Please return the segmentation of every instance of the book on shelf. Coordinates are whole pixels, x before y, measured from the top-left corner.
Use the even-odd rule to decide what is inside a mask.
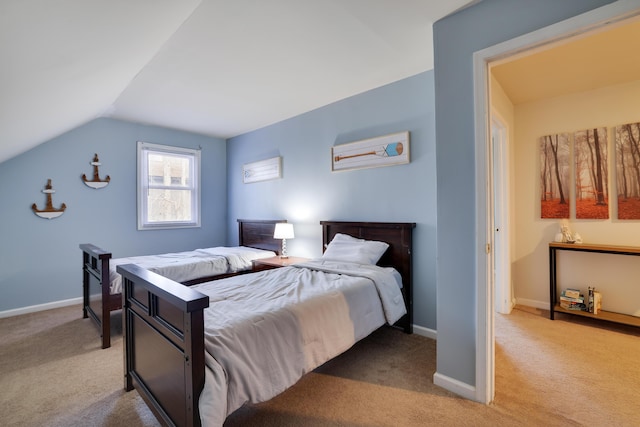
[[[583,303],[565,301],[561,300],[560,303],[560,307],[569,310],[583,311],[586,309],[586,305]]]
[[[584,298],[583,296],[576,298],[571,297],[567,297],[563,295],[561,295],[560,298],[561,301],[571,302],[580,303],[584,303]]]
[[[596,291],[594,287],[588,286],[588,296],[586,297],[577,289],[568,288],[563,290],[559,298],[559,303],[560,307],[567,310],[584,311],[595,314],[601,311],[602,300],[602,296],[600,292]]]
[[[582,296],[580,290],[571,288],[568,288],[562,291],[562,296],[564,296],[570,298],[579,298]]]

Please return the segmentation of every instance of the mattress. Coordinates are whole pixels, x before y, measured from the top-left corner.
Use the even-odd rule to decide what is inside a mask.
[[[355,343],[386,323],[393,324],[407,312],[401,292],[401,277],[395,269],[323,260],[314,261],[197,285],[195,289],[209,296],[210,306],[205,311],[205,386],[201,395],[199,406],[203,425],[222,425],[227,416],[246,402],[259,402],[268,400],[290,387],[305,374],[348,349]]]
[[[234,273],[252,268],[252,260],[276,256],[276,252],[240,246],[235,247],[218,247],[199,249],[183,252],[120,258],[112,259],[110,263],[110,294],[118,294],[122,292],[122,276],[116,272],[116,266],[132,263],[175,281],[180,282],[216,275]]]

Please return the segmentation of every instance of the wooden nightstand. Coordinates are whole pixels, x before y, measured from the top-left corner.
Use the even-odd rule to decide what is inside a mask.
[[[254,260],[252,262],[252,271],[256,272],[265,270],[278,268],[288,266],[292,264],[309,261],[307,258],[299,257],[295,257],[281,258],[278,256],[275,257],[265,258]]]

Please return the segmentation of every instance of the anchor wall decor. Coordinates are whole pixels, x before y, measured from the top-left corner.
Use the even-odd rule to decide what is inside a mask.
[[[110,181],[110,177],[108,174],[104,180],[99,179],[99,167],[101,164],[97,154],[95,154],[93,160],[90,164],[92,165],[94,170],[93,175],[93,179],[89,181],[84,173],[82,176],[82,180],[86,185],[95,189],[99,189],[107,186]]]
[[[48,219],[56,218],[62,215],[67,207],[63,202],[58,210],[54,208],[52,202],[52,193],[56,192],[52,189],[51,180],[52,179],[48,179],[47,184],[42,192],[46,194],[46,207],[41,210],[37,208],[37,204],[35,202],[32,206],[32,209],[37,216]]]

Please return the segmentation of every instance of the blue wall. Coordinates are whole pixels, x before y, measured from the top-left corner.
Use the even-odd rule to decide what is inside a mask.
[[[81,258],[80,243],[92,243],[112,252],[115,257],[186,250],[201,246],[226,245],[226,229],[218,225],[226,222],[226,146],[224,140],[157,127],[135,124],[109,119],[98,119],[51,140],[23,154],[0,164],[0,311],[26,307],[81,297]],[[155,143],[193,148],[202,147],[202,228],[153,231],[136,231],[136,144],[138,140]],[[45,195],[41,192],[48,178],[52,178],[54,208],[64,202],[67,206],[66,212],[58,218],[48,220],[35,216],[30,207],[35,202],[40,209],[45,207]],[[82,173],[92,178],[93,168],[89,163],[97,152],[101,161],[100,176],[110,175],[111,181],[107,187],[97,190],[87,187],[81,180]]]
[[[473,68],[472,56],[475,52],[612,2],[611,0],[484,0],[434,24],[435,95],[437,136],[437,212],[438,216],[437,245],[438,346],[437,373],[467,384],[475,385],[476,347],[476,249],[485,245],[475,246],[476,197]]]
[[[436,330],[435,241],[436,211],[434,100],[433,72],[429,71],[358,95],[293,118],[229,140],[227,145],[228,189],[228,235],[232,238],[236,218],[285,218],[294,223],[296,238],[287,242],[290,255],[317,257],[321,255],[321,220],[338,220],[417,222],[414,232],[414,321],[418,325]],[[388,134],[410,130],[410,164],[358,170],[331,172],[331,146]],[[248,184],[242,182],[242,164],[282,155],[283,175],[281,179]]]

